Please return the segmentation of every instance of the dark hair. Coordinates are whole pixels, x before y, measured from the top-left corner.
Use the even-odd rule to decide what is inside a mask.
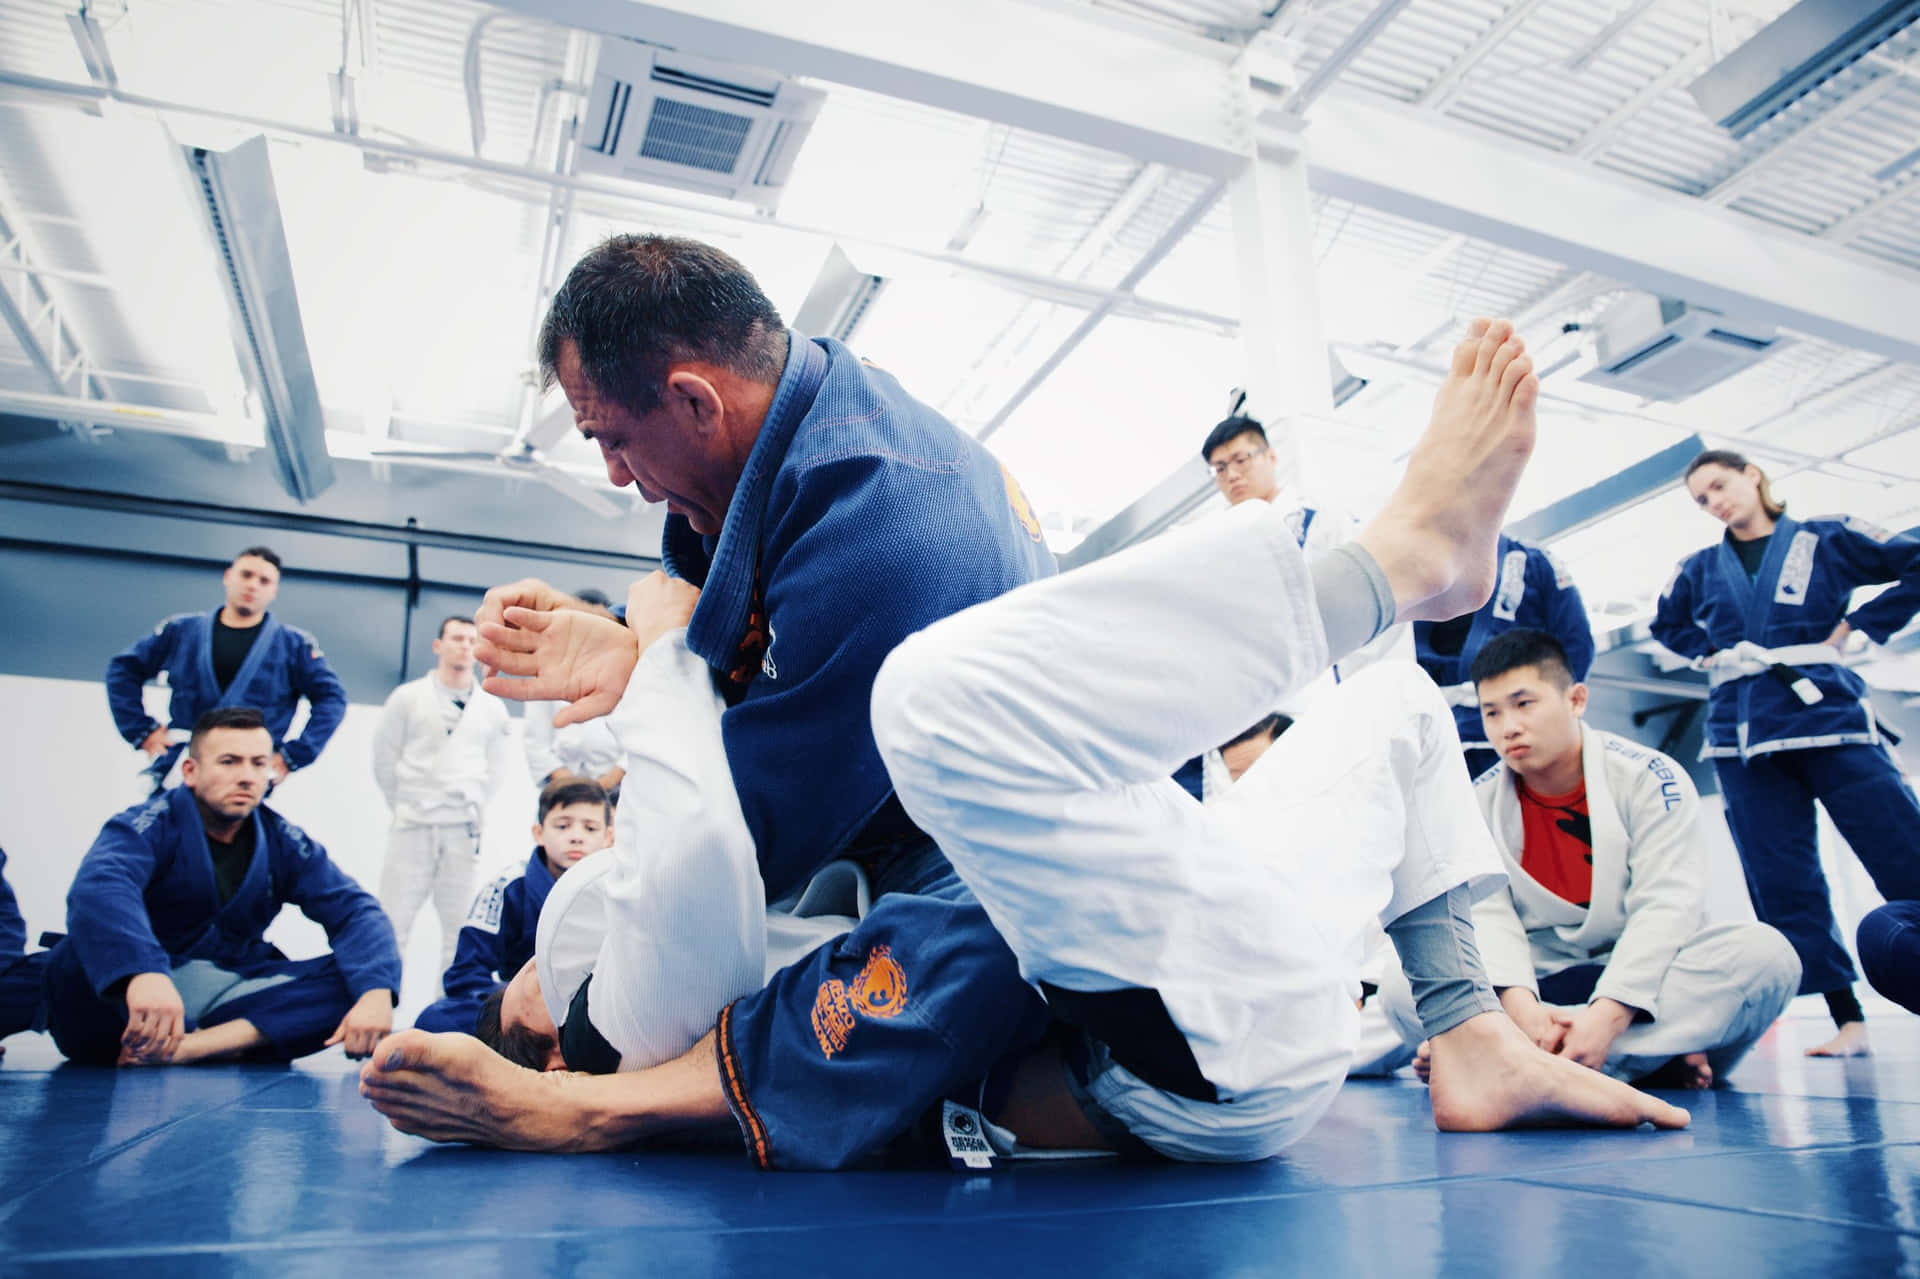
[[[552,386],[563,347],[574,346],[582,374],[593,390],[637,416],[652,412],[662,401],[667,366],[693,359],[721,367],[757,383],[776,384],[783,370],[787,332],[780,315],[744,266],[723,251],[692,239],[654,235],[615,235],[582,256],[554,296],[540,330],[538,355],[545,387]]]
[[[282,562],[277,553],[265,546],[251,546],[241,551],[233,557],[233,563],[244,557],[254,557],[262,559],[274,566],[277,572],[282,569]]]
[[[607,609],[612,608],[612,600],[606,593],[594,588],[585,588],[575,593],[575,598],[584,603]]]
[[[607,820],[611,820],[613,814],[612,805],[608,794],[597,782],[590,780],[568,780],[550,784],[543,789],[538,799],[538,821],[542,824],[552,810],[575,804],[594,803],[604,806]]]
[[[463,623],[469,625],[475,625],[474,620],[471,616],[450,615],[442,619],[435,638],[444,638],[446,625],[454,623]]]
[[[514,1064],[537,1071],[543,1071],[557,1045],[556,1038],[521,1025],[506,1029],[502,1023],[502,1010],[506,986],[500,986],[488,995],[481,1007],[474,1034],[491,1049]]]
[[[1690,461],[1683,476],[1683,485],[1698,470],[1710,465],[1716,465],[1738,472],[1752,465],[1758,476],[1758,493],[1764,510],[1769,517],[1775,519],[1785,513],[1787,504],[1774,498],[1765,472],[1739,452],[1728,449],[1709,449],[1701,452]]]
[[[265,730],[266,726],[262,712],[252,707],[217,707],[202,714],[196,721],[192,729],[188,749],[188,754],[197,760],[201,741],[208,732],[219,729]]]
[[[1244,415],[1235,415],[1224,419],[1213,427],[1206,438],[1201,450],[1202,459],[1211,461],[1211,456],[1217,449],[1244,434],[1256,434],[1264,448],[1270,444],[1264,427],[1260,421]]]
[[[1259,721],[1222,745],[1223,750],[1250,740],[1264,734],[1270,741],[1277,740],[1294,722],[1291,716],[1276,711],[1264,717]]]
[[[1489,641],[1474,658],[1470,670],[1470,677],[1476,685],[1518,668],[1535,667],[1554,685],[1563,690],[1571,687],[1574,681],[1569,660],[1562,644],[1550,633],[1528,628],[1513,628]]]

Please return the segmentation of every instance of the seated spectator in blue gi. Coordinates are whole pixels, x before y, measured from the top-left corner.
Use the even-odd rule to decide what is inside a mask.
[[[344,717],[347,701],[344,688],[328,666],[313,635],[275,620],[268,608],[278,593],[281,560],[271,549],[259,545],[242,551],[224,573],[225,604],[214,611],[173,615],[109,662],[105,682],[110,709],[122,738],[147,754],[153,790],[159,793],[177,758],[188,729],[206,712],[217,707],[257,707],[272,738],[272,781],[282,782],[290,772],[313,763]],[[141,690],[145,683],[164,671],[170,689],[169,728],[146,713]],[[301,698],[309,702],[309,717],[299,738],[285,739]]]
[[[1692,499],[1727,530],[1720,540],[1683,558],[1662,594],[1651,627],[1653,638],[1709,675],[1710,687],[1702,756],[1713,761],[1756,916],[1786,934],[1802,961],[1801,993],[1824,995],[1838,1033],[1807,1052],[1819,1056],[1866,1055],[1869,1049],[1863,1012],[1850,987],[1856,975],[1834,917],[1819,854],[1816,801],[1889,902],[1920,900],[1920,801],[1888,749],[1860,676],[1843,664],[1843,652],[1854,632],[1882,644],[1920,610],[1920,539],[1891,533],[1857,517],[1790,518],[1760,469],[1732,450],[1707,450],[1694,457],[1683,480]],[[1856,589],[1882,583],[1892,588],[1854,605]]]
[[[532,829],[537,842],[522,874],[503,874],[479,890],[459,935],[455,959],[442,978],[444,997],[424,1009],[414,1021],[417,1029],[474,1033],[484,1000],[519,971],[534,954],[536,927],[545,901],[558,878],[584,857],[611,846],[613,809],[606,792],[594,781],[572,780],[547,787],[539,798],[539,822]]]
[[[1910,1011],[1920,1013],[1920,901],[1898,901],[1881,906],[1863,918],[1856,932],[1856,946],[1864,976],[1876,991]]]
[[[4,850],[0,850],[0,1040],[19,1032],[41,1027],[42,973],[48,951],[26,953],[27,931],[15,897],[4,876],[6,857]],[[4,1044],[0,1044],[0,1054],[4,1054]]]
[[[1570,574],[1549,552],[1501,534],[1498,547],[1498,577],[1493,595],[1479,610],[1445,622],[1416,622],[1413,629],[1417,659],[1452,705],[1470,776],[1477,777],[1496,764],[1500,756],[1483,729],[1479,700],[1470,672],[1473,661],[1490,641],[1513,629],[1522,627],[1551,634],[1565,652],[1573,680],[1585,682],[1596,652],[1586,608]]]
[[[273,741],[258,710],[228,707],[206,712],[190,739],[182,784],[110,818],[83,860],[68,895],[68,936],[48,954],[46,980],[47,1022],[59,1050],[77,1063],[130,1065],[178,1064],[218,1058],[287,1061],[342,1043],[349,1056],[366,1056],[390,1027],[401,967],[391,927],[375,899],[331,862],[322,846],[262,803],[272,772]],[[326,929],[332,954],[290,961],[263,934],[287,903]]]
[[[1475,794],[1505,865],[1508,885],[1473,906],[1475,929],[1488,976],[1509,1016],[1542,1048],[1630,1082],[1689,1088],[1709,1088],[1731,1069],[1782,1013],[1799,985],[1800,965],[1786,937],[1761,922],[1707,923],[1706,848],[1698,795],[1684,770],[1665,754],[1585,724],[1588,688],[1572,678],[1564,649],[1545,632],[1522,628],[1507,631],[1483,648],[1473,664],[1487,737],[1498,746],[1503,762],[1478,779]],[[1402,983],[1389,991],[1389,1007],[1410,1039],[1422,1039],[1410,994]]]

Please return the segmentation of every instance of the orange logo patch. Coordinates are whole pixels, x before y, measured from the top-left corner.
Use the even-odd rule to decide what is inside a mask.
[[[904,1009],[907,995],[907,980],[903,967],[891,957],[890,947],[876,944],[850,986],[835,978],[829,978],[818,987],[811,1015],[812,1024],[823,1055],[829,1059],[846,1049],[856,1022],[856,1013],[878,1020],[894,1018]]]
[[[1042,531],[1040,522],[1018,482],[1005,465],[1001,464],[1001,470],[1010,505],[1017,519],[1033,541],[1038,542],[1042,540]]]
[[[879,945],[873,948],[865,965],[857,976],[849,993],[852,1006],[856,1012],[878,1019],[887,1019],[898,1015],[904,1007],[907,991],[906,975],[900,965],[892,959],[889,946]]]

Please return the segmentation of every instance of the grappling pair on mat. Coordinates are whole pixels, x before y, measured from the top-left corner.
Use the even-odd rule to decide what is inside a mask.
[[[1416,666],[1369,668],[1291,730],[1218,802],[1202,806],[1170,779],[1182,762],[1231,737],[1395,621],[1458,617],[1489,597],[1499,527],[1533,444],[1537,380],[1511,325],[1478,321],[1460,347],[1399,489],[1356,542],[1307,560],[1280,514],[1256,502],[1073,572],[1051,577],[1030,510],[992,457],[835,343],[797,337],[722,522],[669,517],[669,569],[634,589],[625,632],[533,584],[496,591],[481,615],[484,662],[528,679],[523,695],[571,700],[578,715],[605,713],[631,760],[616,851],[562,878],[542,914],[535,960],[509,984],[503,1017],[555,1040],[555,1061],[615,1074],[557,1077],[517,1068],[470,1039],[405,1032],[379,1045],[361,1089],[401,1130],[532,1150],[612,1148],[678,1130],[736,1126],[761,1167],[836,1168],[874,1155],[945,1101],[974,1106],[1021,1146],[1141,1150],[1193,1161],[1261,1159],[1295,1141],[1325,1112],[1345,1077],[1358,1032],[1357,975],[1370,923],[1386,925],[1431,1049],[1432,1104],[1440,1128],[1476,1131],[1530,1123],[1685,1126],[1687,1112],[1537,1047],[1501,1012],[1478,955],[1469,907],[1506,876],[1463,769],[1451,708]],[[806,883],[809,839],[862,867],[873,903],[851,930],[775,968],[765,903]],[[955,600],[896,560],[920,551],[959,558],[980,551],[1006,582],[970,581]],[[776,736],[781,715],[805,717],[808,698],[838,703],[845,737]],[[580,353],[562,335],[558,376],[586,427]],[[873,587],[884,580],[932,616],[893,618]],[[835,662],[866,644],[869,678],[826,679]],[[758,628],[769,641],[756,670],[740,666],[739,639]],[[806,590],[821,585],[836,610],[805,626]],[[823,829],[839,789],[853,790],[851,820]],[[937,528],[893,528],[900,500]],[[801,774],[812,793],[762,780],[780,768]],[[710,670],[745,685],[718,694]],[[838,465],[862,448],[870,466]]]

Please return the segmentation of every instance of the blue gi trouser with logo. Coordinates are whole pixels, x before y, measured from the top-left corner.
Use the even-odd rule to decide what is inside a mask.
[[[942,1097],[962,1095],[1006,1055],[1040,1042],[1048,1023],[1047,1005],[1021,977],[1014,956],[931,839],[917,834],[861,856],[874,894],[870,911],[853,931],[776,974],[764,989],[729,1004],[719,1019],[718,1056],[727,1098],[759,1168],[832,1170],[874,1155]]]

